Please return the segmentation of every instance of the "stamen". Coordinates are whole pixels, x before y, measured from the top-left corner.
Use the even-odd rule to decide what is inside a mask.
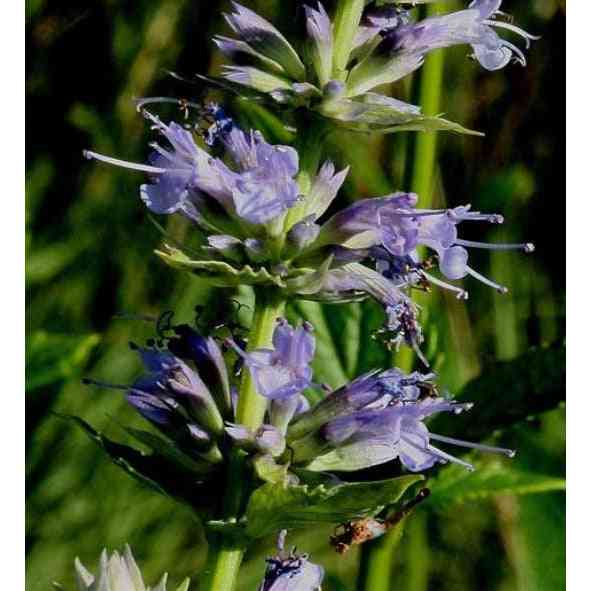
[[[526,253],[530,253],[535,250],[535,246],[531,243],[488,243],[461,239],[457,239],[454,243],[462,246],[485,249],[492,250],[521,250]]]
[[[426,358],[420,349],[416,340],[414,338],[411,342],[411,344],[412,348],[419,359],[424,365],[425,367],[429,368],[430,366]]]
[[[520,28],[515,25],[503,21],[489,20],[488,19],[483,21],[485,25],[486,24],[493,27],[501,28],[512,31],[514,33],[524,38],[526,43],[526,48],[529,48],[532,40],[539,40],[541,36],[532,35]]]
[[[503,286],[484,276],[479,273],[470,267],[466,265],[466,269],[469,274],[483,283],[493,288],[502,294],[507,294],[509,291],[507,287]]]
[[[427,450],[436,456],[442,459],[462,466],[470,471],[474,471],[475,469],[473,465],[460,459],[453,456],[441,450],[430,445],[428,445]]]
[[[402,209],[398,209],[393,211],[393,213],[400,217],[404,217],[415,218],[422,217],[435,216],[444,214],[447,210],[416,210],[410,211]]]
[[[499,15],[505,18],[509,21],[512,22],[514,17],[510,14],[500,10],[496,10],[492,17],[496,17],[496,15]]]
[[[508,48],[515,53],[515,59],[523,66],[525,66],[527,62],[526,63],[526,58],[523,52],[515,45],[503,39],[502,44],[503,46]]]
[[[152,149],[168,160],[169,162],[174,163],[175,159],[174,155],[167,150],[163,148],[156,142],[151,142],[149,145]]]
[[[143,98],[133,99],[136,104],[136,108],[140,113],[144,106],[149,104],[162,103],[175,104],[182,107],[191,107],[200,110],[204,107],[196,103],[189,101],[185,99],[177,99],[169,97],[145,97]]]
[[[154,124],[150,128],[164,132],[168,129],[166,125],[156,116],[151,113],[145,109],[140,109],[139,111],[145,118]]]
[[[461,300],[468,300],[469,296],[468,291],[443,281],[436,277],[422,270],[423,275],[427,278],[429,282],[442,288],[453,292],[457,294],[456,297]]]
[[[436,434],[430,433],[429,438],[446,443],[452,444],[460,447],[464,447],[474,449],[485,452],[502,454],[510,458],[515,457],[517,451],[510,449],[491,446],[469,442]]]
[[[466,403],[453,403],[453,408],[452,410],[454,414],[459,414],[463,412],[464,411],[468,411],[472,409],[475,403],[469,402]]]
[[[135,163],[99,154],[85,149],[83,152],[84,157],[88,159],[95,159],[112,165],[148,173],[151,174],[162,174],[168,171],[166,170],[168,169],[156,167],[149,165]]]
[[[504,221],[504,217],[500,214],[483,214],[479,212],[472,212],[468,211],[463,214],[459,214],[452,210],[447,210],[446,213],[451,219],[458,222],[463,221],[483,221],[495,224],[502,224]]]

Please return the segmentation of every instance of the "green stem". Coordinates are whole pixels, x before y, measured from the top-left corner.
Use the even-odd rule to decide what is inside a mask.
[[[239,571],[245,549],[244,547],[233,543],[232,541],[221,538],[217,542],[209,541],[208,572],[209,576],[202,590],[215,591],[231,591],[235,589]]]
[[[338,80],[345,80],[347,71],[346,70],[353,44],[354,39],[357,32],[365,3],[365,0],[339,0],[334,17],[334,39],[333,62],[333,77]]]
[[[405,558],[406,572],[404,588],[407,591],[427,591],[429,582],[430,558],[428,534],[427,529],[427,514],[422,511],[417,511],[408,524],[405,540]]]
[[[404,182],[407,189],[417,193],[421,199],[421,208],[429,207],[432,202],[432,197],[438,133],[434,132],[414,133],[409,139]],[[437,115],[440,109],[441,90],[443,74],[444,51],[438,49],[428,56],[415,84],[413,84],[416,90],[416,100],[425,115]],[[435,12],[431,4],[428,10],[429,14]]]
[[[269,347],[272,343],[272,338],[277,318],[284,314],[285,300],[281,294],[270,288],[257,288],[255,292],[256,302],[252,325],[249,336],[248,351]],[[240,389],[238,406],[236,414],[236,422],[253,429],[257,428],[262,424],[266,410],[267,400],[256,392],[255,384],[249,371],[244,371]]]
[[[366,591],[390,591],[390,586],[393,562],[394,558],[394,552],[398,544],[401,539],[404,527],[404,521],[401,521],[384,536],[363,546],[362,550],[360,571],[359,575],[360,581],[357,587]]]
[[[202,591],[231,591],[235,589],[241,563],[246,547],[242,541],[221,532],[211,537],[208,556],[207,579]],[[255,290],[255,309],[249,337],[248,350],[269,347],[272,343],[272,337],[277,318],[284,314],[285,300],[280,293],[268,288],[264,290],[260,288]],[[241,515],[248,491],[248,477],[245,464],[245,454],[237,449],[231,457],[228,466],[222,517],[227,521],[237,521]],[[263,423],[267,402],[265,398],[258,394],[249,371],[244,370],[239,395],[239,400],[235,421],[256,430]]]

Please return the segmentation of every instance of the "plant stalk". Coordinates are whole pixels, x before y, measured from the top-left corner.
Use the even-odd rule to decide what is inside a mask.
[[[346,77],[346,69],[360,21],[365,4],[365,0],[339,0],[334,17],[334,39],[333,62],[333,78],[344,81]]]
[[[248,345],[248,351],[260,348],[268,348],[272,343],[272,338],[277,319],[284,313],[286,301],[280,293],[270,288],[255,288],[255,307]],[[263,422],[267,404],[267,400],[256,392],[255,384],[249,371],[245,369],[243,372],[236,415],[236,422],[256,430]]]
[[[361,561],[358,588],[367,591],[390,591],[391,587],[391,580],[392,568],[394,557],[394,552],[401,539],[404,527],[404,521],[401,521],[395,526],[383,537],[365,544],[362,548]]]
[[[234,591],[241,563],[246,547],[244,542],[224,533],[219,533],[211,536],[208,556],[207,579],[203,591]],[[272,343],[272,337],[277,318],[284,314],[285,300],[278,291],[267,289],[255,289],[255,307],[249,339],[248,350],[269,347]],[[245,505],[249,487],[248,478],[245,468],[245,454],[237,449],[231,456],[228,467],[222,516],[225,521],[238,521]],[[256,392],[256,388],[249,371],[245,368],[243,372],[235,421],[254,430],[263,423],[267,403],[266,399]]]

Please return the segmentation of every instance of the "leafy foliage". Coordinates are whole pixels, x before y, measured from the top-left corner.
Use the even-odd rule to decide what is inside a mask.
[[[95,334],[81,336],[58,334],[51,334],[44,331],[36,331],[28,340],[26,354],[26,392],[31,391],[75,376],[86,363],[91,353],[100,341],[100,337]]]
[[[532,349],[514,360],[496,363],[484,369],[482,375],[467,384],[457,399],[461,401],[473,401],[477,406],[469,413],[455,417],[443,416],[439,417],[430,424],[434,431],[451,435],[456,434],[463,439],[478,441],[487,437],[496,430],[503,429],[557,407],[564,401],[565,391],[566,354],[564,346],[558,345],[552,347]],[[473,416],[477,412],[477,421]]]
[[[566,483],[563,478],[531,472],[527,472],[512,466],[510,461],[503,461],[496,458],[492,460],[483,460],[474,455],[471,459],[476,468],[475,472],[470,472],[459,466],[450,466],[443,468],[436,477],[429,479],[428,485],[431,490],[431,495],[425,504],[436,510],[441,510],[453,504],[488,499],[500,494],[523,495],[561,490],[565,489]]]
[[[251,537],[257,538],[284,528],[296,528],[307,527],[317,523],[327,522],[336,524],[377,514],[386,506],[395,504],[409,487],[423,479],[422,475],[412,475],[381,481],[357,483],[321,484],[316,486],[304,485],[279,486],[269,482],[253,492],[247,508],[247,532]]]

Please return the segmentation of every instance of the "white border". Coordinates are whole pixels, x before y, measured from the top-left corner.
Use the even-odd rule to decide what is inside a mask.
[[[0,463],[2,478],[0,506],[0,520],[2,536],[0,550],[3,589],[25,589],[24,503],[25,499],[24,392],[24,332],[25,309],[24,286],[24,218],[25,204],[24,194],[25,166],[24,158],[25,136],[24,132],[25,46],[24,28],[25,4],[18,2],[5,2],[2,7],[2,30],[0,36],[0,55],[2,59],[2,139],[0,153],[2,175],[1,196],[3,208],[0,242],[2,285],[0,290],[3,321],[1,354],[3,382],[2,387],[2,424],[0,430]]]

